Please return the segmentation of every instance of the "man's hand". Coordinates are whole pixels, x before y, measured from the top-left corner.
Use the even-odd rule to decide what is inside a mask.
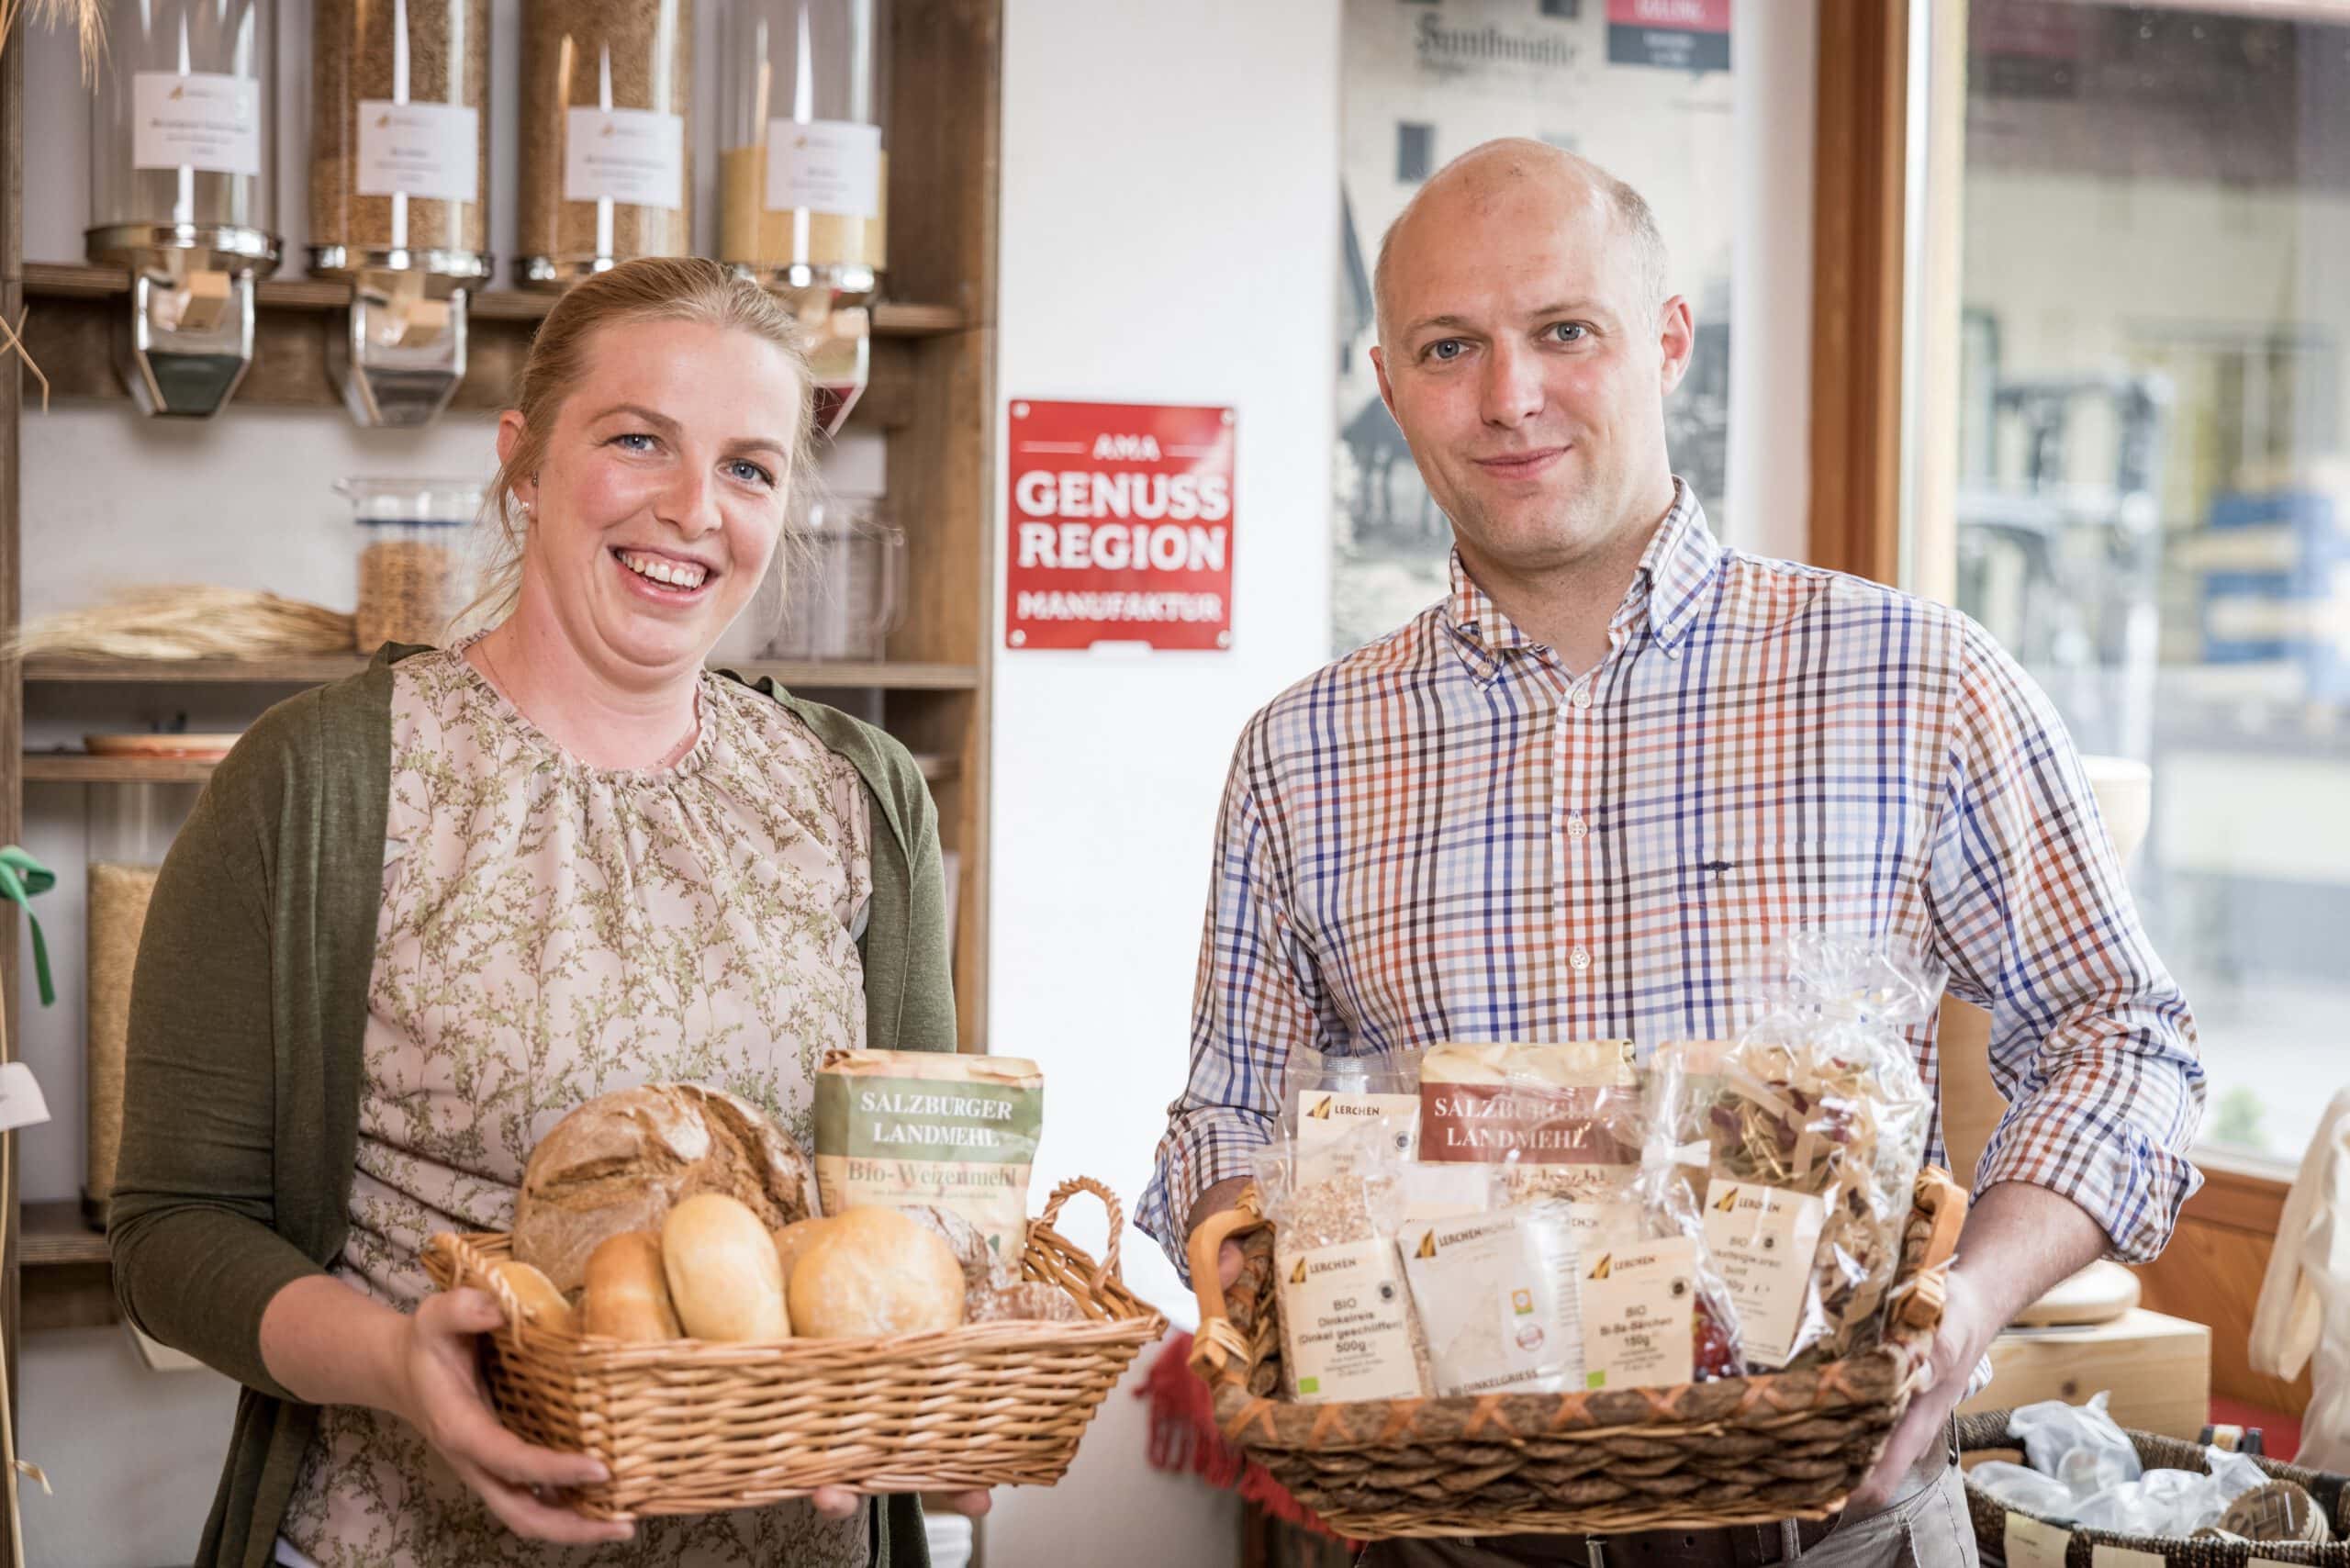
[[[2053,1190],[2010,1181],[1995,1184],[1975,1199],[1960,1238],[1960,1259],[1950,1271],[1943,1315],[1929,1359],[1930,1385],[1916,1394],[1876,1467],[1850,1498],[1844,1510],[1849,1518],[1877,1511],[1892,1500],[1893,1490],[1940,1435],[1993,1338],[2028,1305],[2101,1254],[2108,1241],[2102,1227],[2085,1210]]]
[[[1877,1512],[1893,1500],[1893,1492],[1911,1469],[1942,1439],[1952,1412],[1964,1396],[1976,1365],[2003,1324],[1987,1317],[1987,1305],[1968,1276],[1954,1269],[1950,1275],[1943,1313],[1929,1359],[1930,1383],[1914,1395],[1904,1416],[1892,1433],[1878,1464],[1849,1498],[1844,1513],[1855,1518]]]
[[[1203,1224],[1214,1214],[1235,1207],[1249,1183],[1248,1178],[1232,1178],[1216,1183],[1204,1192],[1193,1205],[1188,1219],[1186,1237],[1195,1234]],[[1227,1293],[1237,1282],[1243,1261],[1243,1253],[1237,1241],[1226,1240],[1220,1247],[1218,1260],[1219,1285]]]

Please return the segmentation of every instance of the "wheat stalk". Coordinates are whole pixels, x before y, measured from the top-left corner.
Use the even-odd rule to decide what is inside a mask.
[[[52,27],[70,20],[77,36],[84,85],[95,83],[97,67],[105,48],[104,18],[101,0],[0,0],[0,51],[4,51],[20,15],[28,11],[35,19]]]
[[[356,643],[352,615],[264,592],[200,585],[160,585],[126,591],[108,603],[50,616],[27,626],[0,654],[0,659],[50,655],[164,660],[220,658],[229,659],[352,652]]]

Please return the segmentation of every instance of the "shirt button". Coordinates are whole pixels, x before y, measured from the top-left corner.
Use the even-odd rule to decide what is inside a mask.
[[[1569,812],[1568,816],[1567,831],[1571,839],[1581,840],[1586,836],[1589,830],[1586,823],[1579,812]]]
[[[1574,707],[1580,710],[1588,710],[1592,704],[1592,694],[1588,685],[1579,685],[1573,689],[1571,700]]]
[[[1572,949],[1569,955],[1569,961],[1572,968],[1578,972],[1586,970],[1591,967],[1592,957],[1584,947],[1578,946]]]

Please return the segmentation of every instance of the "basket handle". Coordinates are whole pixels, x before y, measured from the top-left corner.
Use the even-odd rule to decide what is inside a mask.
[[[1930,1213],[1930,1228],[1919,1267],[1899,1308],[1900,1320],[1912,1327],[1930,1328],[1938,1324],[1945,1304],[1948,1271],[1953,1260],[1968,1208],[1968,1194],[1946,1171],[1930,1167],[1919,1173],[1916,1187],[1916,1202]]]
[[[1265,1224],[1259,1191],[1253,1182],[1244,1189],[1234,1205],[1210,1215],[1192,1234],[1185,1247],[1192,1282],[1199,1310],[1199,1323],[1190,1364],[1203,1380],[1213,1382],[1211,1372],[1221,1371],[1227,1358],[1243,1351],[1237,1334],[1229,1322],[1219,1268],[1219,1255],[1224,1243]]]
[[[1101,1202],[1107,1214],[1107,1241],[1102,1260],[1097,1264],[1088,1282],[1089,1289],[1098,1291],[1107,1280],[1123,1285],[1121,1264],[1122,1234],[1125,1223],[1119,1201],[1108,1186],[1091,1178],[1079,1175],[1063,1182],[1053,1192],[1043,1209],[1040,1224],[1058,1229],[1057,1221],[1066,1200],[1080,1191],[1091,1193]]]
[[[447,1290],[474,1289],[490,1294],[498,1303],[506,1320],[498,1330],[519,1355],[525,1348],[526,1316],[509,1284],[496,1271],[486,1266],[478,1252],[455,1234],[442,1232],[429,1238],[427,1250],[442,1260],[450,1281]]]

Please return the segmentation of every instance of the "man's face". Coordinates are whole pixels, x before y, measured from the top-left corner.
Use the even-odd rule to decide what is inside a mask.
[[[1471,564],[1520,575],[1570,566],[1657,521],[1656,497],[1667,470],[1661,402],[1685,368],[1693,337],[1689,311],[1680,298],[1655,307],[1647,299],[1638,243],[1622,231],[1610,207],[1587,186],[1527,178],[1496,189],[1446,190],[1424,204],[1396,235],[1389,254],[1382,343],[1372,352],[1383,397]]]

